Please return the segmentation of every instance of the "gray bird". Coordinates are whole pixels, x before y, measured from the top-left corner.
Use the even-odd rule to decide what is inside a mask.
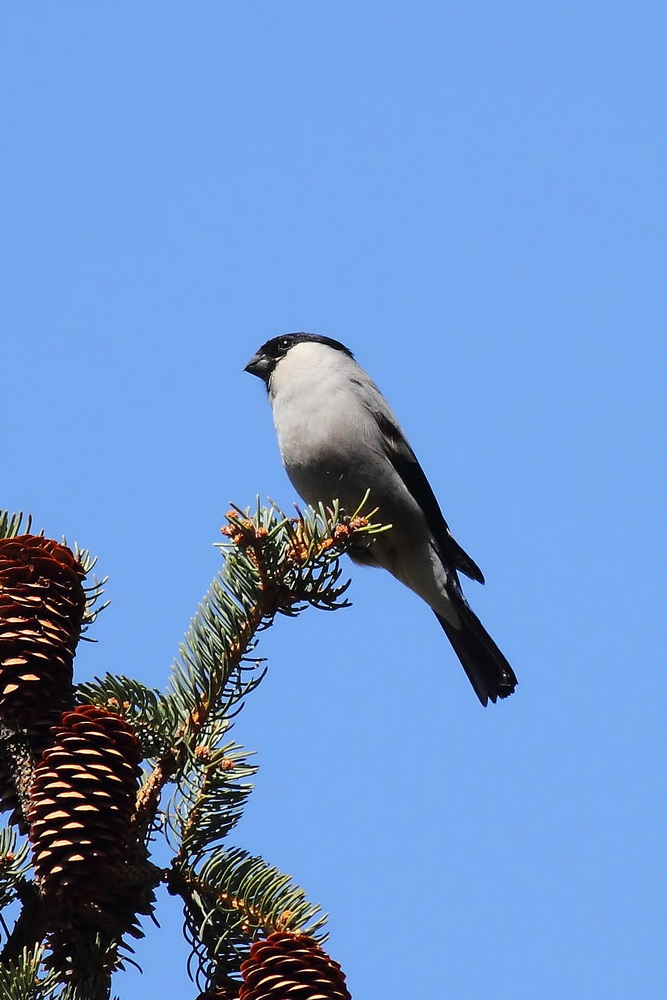
[[[458,571],[483,584],[482,571],[453,538],[423,470],[381,392],[343,344],[326,337],[305,333],[297,333],[270,339],[258,351],[244,369],[264,380],[272,408],[282,461],[293,486],[308,504],[330,506],[336,498],[348,513],[355,511],[369,488],[371,505],[379,508],[378,517],[392,528],[375,536],[371,544],[349,553],[356,563],[382,567],[415,592],[431,607],[445,632],[483,706],[512,694],[517,683],[512,667],[469,606],[461,590]]]

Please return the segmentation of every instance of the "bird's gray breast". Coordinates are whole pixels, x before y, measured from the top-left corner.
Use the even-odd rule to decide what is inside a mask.
[[[308,413],[288,407],[284,412],[275,416],[281,455],[289,478],[299,493],[309,504],[330,503],[337,498],[349,512],[358,506],[369,483],[362,485],[370,477],[367,454],[365,462],[363,455],[365,449],[360,440],[359,429],[344,410]]]
[[[359,504],[374,475],[373,431],[377,435],[371,415],[340,378],[310,372],[310,379],[292,379],[291,383],[279,385],[272,398],[273,415],[282,459],[290,480],[304,500],[312,505],[322,502],[329,505],[336,498],[349,511],[353,511]]]

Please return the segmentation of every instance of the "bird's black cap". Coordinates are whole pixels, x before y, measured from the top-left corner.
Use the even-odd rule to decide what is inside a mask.
[[[265,342],[245,367],[245,370],[263,379],[267,380],[279,360],[296,344],[312,342],[322,344],[353,358],[352,352],[340,342],[329,337],[303,332],[299,332],[275,337]]]

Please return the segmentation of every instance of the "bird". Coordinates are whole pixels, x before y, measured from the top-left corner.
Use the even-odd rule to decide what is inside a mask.
[[[482,706],[513,694],[518,681],[511,665],[470,607],[462,591],[459,573],[484,584],[484,576],[475,562],[454,539],[427,478],[386,399],[346,346],[327,336],[302,332],[269,338],[243,369],[265,382],[282,460],[289,479],[303,500],[312,507],[331,506],[336,499],[344,512],[354,512],[368,493],[380,519],[391,528],[373,536],[372,541],[348,552],[355,563],[384,568],[429,604],[453,648]]]

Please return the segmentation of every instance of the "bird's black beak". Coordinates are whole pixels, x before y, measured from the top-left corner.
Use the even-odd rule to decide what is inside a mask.
[[[244,370],[266,381],[270,373],[271,362],[267,357],[259,353],[253,356],[245,367]]]

